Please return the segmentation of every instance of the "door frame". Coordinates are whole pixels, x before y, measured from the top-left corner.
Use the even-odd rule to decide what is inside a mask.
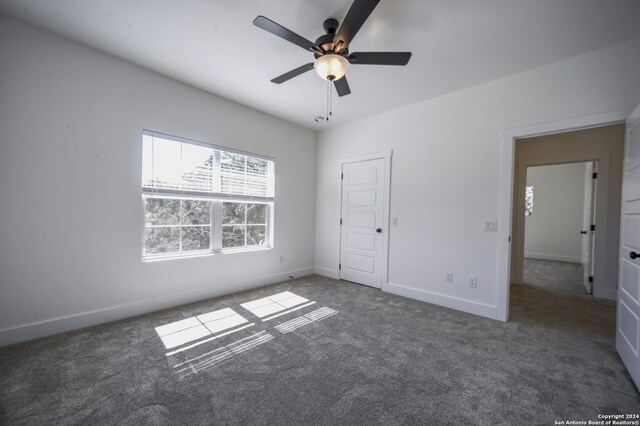
[[[338,179],[340,191],[337,191],[339,199],[338,203],[339,209],[338,214],[340,218],[342,214],[342,196],[343,186],[342,173],[343,165],[347,164],[379,159],[384,159],[383,205],[383,215],[382,222],[383,226],[382,249],[381,274],[381,291],[387,291],[388,283],[388,252],[390,231],[390,219],[389,215],[390,209],[391,169],[391,160],[393,152],[392,150],[391,150],[340,158],[339,165]],[[338,261],[341,262],[342,258],[342,253],[341,248],[342,244],[342,232],[341,225],[337,221],[339,234],[338,243]],[[338,267],[338,279],[340,279],[341,271]]]
[[[497,284],[496,295],[496,320],[507,322],[509,314],[509,300],[511,277],[511,245],[512,219],[514,203],[513,197],[514,191],[514,177],[516,172],[515,153],[515,144],[517,139],[592,128],[623,123],[633,109],[626,109],[543,123],[503,130],[500,134],[500,187],[499,191],[498,232]]]
[[[593,281],[594,272],[595,244],[595,238],[594,231],[591,230],[591,225],[595,224],[594,219],[596,211],[597,183],[593,177],[593,173],[597,176],[598,168],[598,161],[587,162],[587,164],[592,163],[590,168],[591,176],[585,174],[584,181],[585,187],[583,190],[583,232],[587,232],[581,239],[581,259],[583,278],[583,285],[588,294],[593,294],[594,290]],[[589,187],[589,214],[588,223],[585,224],[585,199],[587,192],[587,184]],[[585,281],[585,256],[585,245],[588,245],[588,266],[589,270]],[[584,240],[586,235],[587,241]]]

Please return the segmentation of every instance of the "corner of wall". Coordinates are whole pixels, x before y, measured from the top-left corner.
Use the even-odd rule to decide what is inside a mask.
[[[314,273],[328,278],[335,279],[339,279],[339,276],[338,271],[333,269],[321,267],[319,266],[315,266],[314,269]]]

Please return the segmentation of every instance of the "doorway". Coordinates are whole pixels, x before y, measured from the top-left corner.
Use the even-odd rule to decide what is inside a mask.
[[[525,227],[524,238],[524,259],[523,282],[553,291],[569,292],[578,295],[591,294],[593,277],[593,248],[595,237],[595,185],[597,161],[569,163],[527,167],[524,218]]]
[[[596,214],[594,222],[596,237],[593,244],[592,291],[594,297],[615,300],[617,295],[618,261],[617,255],[620,225],[620,209],[622,174],[622,158],[624,142],[624,123],[594,128],[526,138],[517,139],[515,145],[512,232],[511,257],[511,283],[524,284],[525,232],[525,202],[527,169],[531,167],[576,162],[597,161],[598,167],[595,183],[597,196],[594,201]]]
[[[524,250],[526,174],[527,167],[586,161],[597,161],[598,167],[595,183],[597,197],[595,197],[595,231],[597,235],[593,247],[593,296],[602,299],[615,300],[617,295],[618,265],[618,246],[620,235],[620,206],[622,182],[622,156],[624,144],[624,123],[534,137],[515,138],[514,172],[513,177],[512,196],[511,243],[509,248],[511,252],[510,284],[524,284]],[[509,284],[503,293],[506,298],[501,318],[508,319],[509,305]]]

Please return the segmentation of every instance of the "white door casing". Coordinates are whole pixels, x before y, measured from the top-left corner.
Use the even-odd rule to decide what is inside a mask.
[[[621,230],[619,260],[619,274],[617,308],[616,339],[616,348],[638,389],[640,389],[640,118],[635,121],[627,124],[627,130],[625,150],[621,218]]]
[[[596,170],[596,162],[587,162],[585,170],[583,209],[582,238],[582,254],[583,284],[587,293],[592,294],[593,265],[592,261],[595,231],[591,230],[591,225],[595,224],[595,182],[593,177]]]
[[[382,288],[383,261],[385,262],[383,247],[388,230],[386,226],[384,210],[385,184],[385,158],[372,159],[342,164],[342,188],[340,265],[339,278],[377,288]]]

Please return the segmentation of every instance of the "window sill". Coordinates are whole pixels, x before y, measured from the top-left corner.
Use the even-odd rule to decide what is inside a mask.
[[[211,251],[194,253],[184,254],[162,255],[143,257],[142,260],[143,263],[152,263],[172,260],[187,259],[207,257],[226,254],[244,253],[265,251],[272,250],[274,247],[266,246],[259,246],[257,247],[248,247],[225,249],[215,252]]]
[[[273,248],[269,246],[253,246],[253,247],[232,248],[224,249],[217,253],[222,254],[226,254],[243,253],[248,252],[265,251],[270,250]]]

